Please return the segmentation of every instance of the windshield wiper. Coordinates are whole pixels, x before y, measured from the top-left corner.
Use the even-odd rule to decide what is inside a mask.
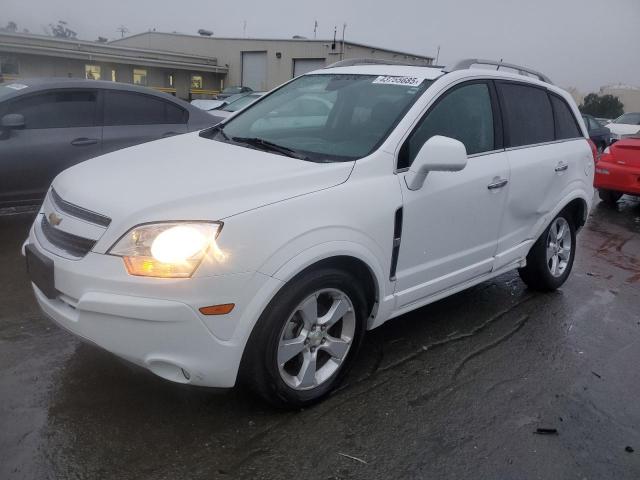
[[[304,160],[308,160],[308,158],[297,151],[257,137],[231,137],[234,142],[242,143],[262,149],[266,151],[270,151],[282,154],[289,157]]]

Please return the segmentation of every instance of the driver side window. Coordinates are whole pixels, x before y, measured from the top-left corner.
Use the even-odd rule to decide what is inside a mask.
[[[485,83],[473,83],[456,87],[443,95],[422,119],[417,127],[405,142],[401,149],[398,161],[398,169],[406,168],[410,166],[421,148],[428,139],[436,135],[441,135],[459,140],[465,145],[468,155],[491,151],[495,149],[494,138],[494,121],[489,86]]]

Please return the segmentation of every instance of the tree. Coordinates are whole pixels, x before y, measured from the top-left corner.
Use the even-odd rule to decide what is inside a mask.
[[[593,115],[594,117],[611,118],[616,118],[624,113],[624,106],[618,97],[609,94],[600,96],[599,94],[591,93],[585,97],[583,103],[578,107],[582,113]]]
[[[13,21],[9,21],[5,27],[4,28],[0,28],[0,30],[9,32],[13,32],[13,33],[17,32],[18,28],[17,24]]]
[[[59,20],[57,25],[50,24],[49,27],[50,27],[51,35],[57,38],[70,39],[74,39],[77,37],[77,33],[67,27],[67,22],[65,21]]]

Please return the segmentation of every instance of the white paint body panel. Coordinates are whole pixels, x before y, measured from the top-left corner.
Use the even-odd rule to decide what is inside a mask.
[[[413,76],[437,80],[412,106],[375,153],[351,163],[313,163],[201,138],[196,132],[126,149],[78,165],[60,174],[52,185],[64,200],[110,217],[113,222],[103,231],[82,224],[57,210],[63,220],[59,229],[98,239],[94,249],[83,259],[66,258],[46,246],[39,229],[40,215],[48,215],[56,207],[46,201],[26,241],[54,261],[56,286],[62,296],[50,301],[35,287],[36,298],[43,310],[63,327],[170,380],[201,385],[227,387],[234,385],[245,345],[258,318],[271,299],[296,274],[322,259],[347,255],[365,263],[375,280],[377,304],[367,326],[372,329],[389,319],[522,265],[529,248],[551,218],[572,200],[579,198],[590,208],[592,196],[593,167],[582,121],[584,139],[469,157],[467,167],[459,172],[430,172],[422,189],[408,191],[402,171],[395,171],[399,147],[418,120],[441,94],[462,81],[481,78],[499,78],[523,81],[523,77],[502,71],[468,70],[445,74],[433,68],[372,65],[329,69],[313,72]],[[128,276],[121,258],[104,254],[124,233],[138,224],[174,220],[205,220],[225,222],[217,243],[229,255],[225,261],[207,259],[189,279],[161,279]],[[396,280],[390,278],[395,212],[400,206],[405,211]],[[201,306],[235,302],[234,311],[224,316],[203,316],[197,311]],[[533,79],[526,80],[562,95],[579,115],[568,93]],[[490,192],[486,186],[497,177],[509,179],[508,187]],[[557,175],[553,167],[562,160],[570,165],[564,174]],[[191,373],[189,380],[179,374],[182,368]]]

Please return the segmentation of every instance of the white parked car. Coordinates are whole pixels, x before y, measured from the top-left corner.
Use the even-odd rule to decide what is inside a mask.
[[[630,113],[626,113],[606,124],[606,126],[611,132],[611,136],[613,140],[619,140],[624,136],[633,135],[640,132],[640,112]]]
[[[576,250],[576,232],[585,222],[593,197],[594,151],[572,96],[546,81],[506,71],[470,68],[477,61],[463,62],[449,73],[437,68],[348,62],[295,78],[216,127],[118,151],[70,168],[56,178],[23,246],[36,297],[43,311],[65,329],[169,380],[193,385],[231,387],[242,381],[276,405],[301,406],[315,402],[332,391],[347,373],[367,331],[403,314],[514,269],[531,289],[554,290],[562,285],[570,274]],[[330,106],[319,124],[316,109],[301,110],[298,123],[289,105],[310,96]],[[274,129],[265,119],[276,118],[283,110],[289,120]]]
[[[223,118],[228,118],[232,116],[237,112],[248,106],[264,95],[265,95],[265,92],[252,92],[252,93],[244,95],[238,98],[233,101],[226,104],[221,105],[211,112],[213,114],[218,117]]]
[[[225,105],[225,100],[197,99],[193,99],[190,103],[194,106],[203,110],[208,111],[208,112],[221,107]]]

